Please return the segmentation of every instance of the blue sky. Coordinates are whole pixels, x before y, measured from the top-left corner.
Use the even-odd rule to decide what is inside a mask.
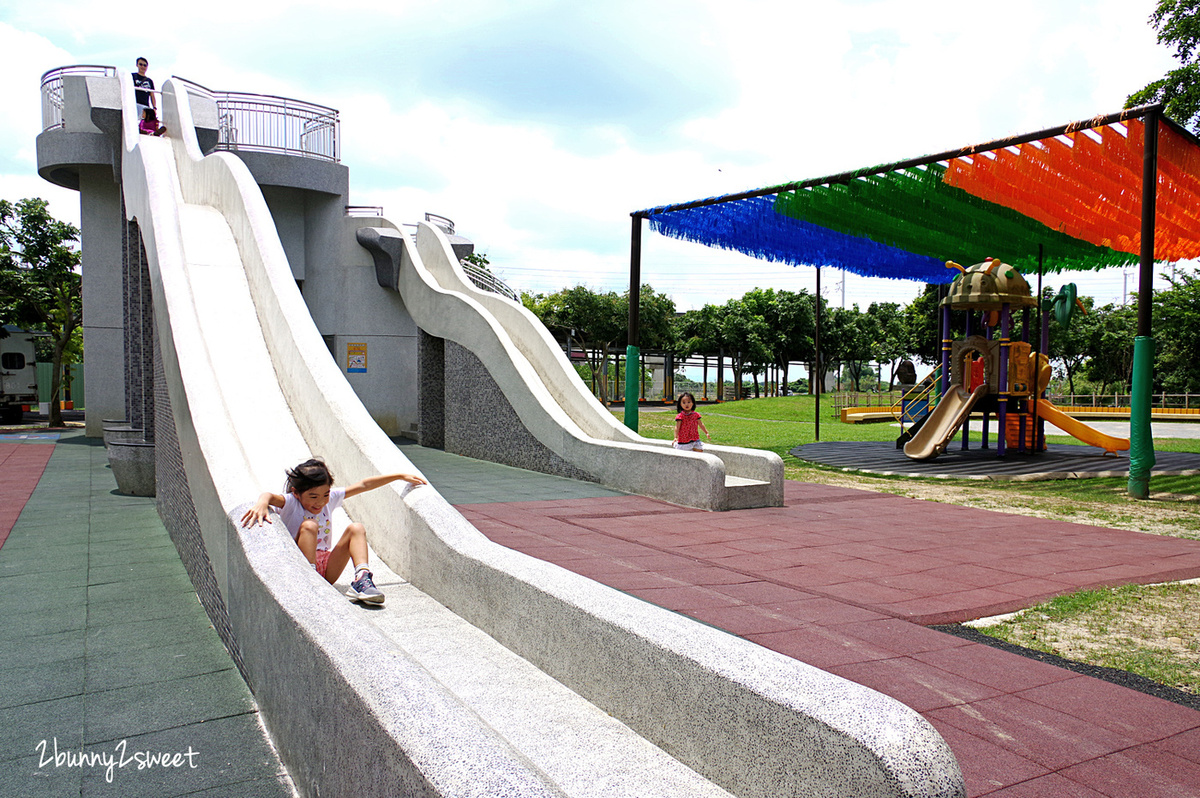
[[[352,204],[381,205],[394,223],[415,221],[427,210],[451,218],[515,288],[547,292],[578,283],[609,291],[627,287],[630,211],[931,153],[1118,110],[1127,95],[1173,66],[1148,24],[1153,0],[1014,0],[1004,4],[951,0],[816,0],[720,2],[714,0],[584,3],[555,0],[376,2],[210,2],[202,18],[189,15],[187,6],[148,5],[136,14],[115,12],[111,3],[44,0],[0,7],[0,60],[7,78],[0,87],[0,197],[45,196],[58,217],[78,221],[77,199],[37,178],[34,143],[40,128],[39,75],[67,64],[110,64],[132,71],[135,57],[145,56],[159,85],[174,73],[215,89],[281,95],[332,106],[341,111],[343,160],[350,168]],[[674,297],[680,309],[726,300],[756,286],[813,290],[813,270],[775,265],[646,234],[643,279]],[[913,283],[850,277],[844,284],[846,304],[910,300],[920,287]],[[1101,302],[1121,301],[1127,277],[1119,270],[1074,279]],[[842,275],[830,270],[822,279],[829,300],[842,303]]]

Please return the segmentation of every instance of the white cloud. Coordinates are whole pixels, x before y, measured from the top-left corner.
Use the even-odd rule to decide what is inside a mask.
[[[134,56],[146,55],[156,81],[177,73],[211,88],[288,96],[332,106],[342,111],[343,161],[349,166],[353,204],[382,204],[395,222],[416,221],[426,210],[450,216],[517,286],[548,290],[580,282],[621,289],[627,280],[629,213],[636,209],[827,174],[1046,127],[1119,109],[1126,95],[1171,68],[1171,53],[1153,40],[1150,0],[1047,3],[1043,0],[1012,0],[1002,6],[946,0],[834,0],[817,4],[775,0],[613,3],[597,7],[550,0],[382,3],[351,0],[334,8],[315,2],[209,3],[201,16],[188,6],[156,5],[141,28],[106,4],[49,0],[0,10],[0,63],[8,79],[0,86],[0,197],[57,196],[51,209],[64,218],[78,220],[74,196],[35,177],[34,140],[40,128],[37,82],[42,70],[71,63],[107,63],[131,70]],[[645,232],[644,278],[688,307],[740,294],[752,284],[811,289],[813,271],[773,265],[664,238]],[[495,59],[510,45],[555,47],[554,59],[529,58],[491,95],[452,68],[476,42],[490,42]],[[593,63],[601,80],[624,81],[626,94],[603,94],[593,81],[562,84],[520,70],[541,63],[573,68]],[[905,282],[847,280],[848,301],[911,300],[918,287]],[[1115,270],[1103,289],[1121,295],[1121,275]],[[613,102],[629,104],[610,116],[596,111]]]

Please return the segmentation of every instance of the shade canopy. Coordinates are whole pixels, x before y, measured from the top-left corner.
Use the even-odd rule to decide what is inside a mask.
[[[948,283],[958,272],[945,268],[946,261],[973,263],[996,256],[1026,272],[1091,270],[1137,264],[1141,247],[1142,183],[1146,108],[1134,110],[954,151],[832,176],[634,212],[661,234],[787,264],[837,267],[860,275]],[[1190,132],[1162,117],[1158,137],[1154,259],[1172,261],[1200,257],[1200,145]]]

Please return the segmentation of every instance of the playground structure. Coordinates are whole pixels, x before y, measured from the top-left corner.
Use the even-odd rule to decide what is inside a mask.
[[[949,261],[946,266],[959,271],[941,304],[942,354],[938,395],[925,403],[927,409],[897,441],[909,458],[921,461],[941,455],[960,430],[963,450],[969,448],[969,419],[972,412],[982,413],[981,448],[989,448],[989,420],[994,414],[999,426],[996,443],[997,456],[1003,457],[1009,448],[1031,453],[1045,451],[1044,421],[1048,420],[1075,437],[1110,454],[1129,449],[1129,441],[1108,436],[1069,416],[1041,397],[1051,376],[1047,355],[1049,312],[1054,307],[1060,324],[1068,324],[1077,301],[1073,289],[1061,291],[1060,298],[1042,309],[1041,342],[1036,358],[1029,340],[1030,310],[1039,304],[1025,278],[1013,267],[993,257],[967,268]],[[967,311],[965,337],[950,339],[951,311]],[[1022,341],[1010,340],[1014,308],[1022,310]],[[972,333],[972,320],[978,317],[983,332]],[[915,395],[904,403],[918,403]]]
[[[917,713],[888,697],[487,541],[433,487],[410,490],[392,485],[351,500],[346,510],[369,528],[377,573],[408,580],[379,613],[352,608],[312,572],[281,525],[246,531],[237,522],[257,490],[278,484],[284,469],[314,453],[325,456],[347,483],[373,473],[417,472],[387,436],[392,429],[495,456],[484,444],[525,452],[547,471],[575,469],[607,484],[692,503],[698,492],[712,509],[780,503],[781,465],[775,456],[714,446],[701,457],[628,432],[585,390],[542,326],[519,306],[466,281],[451,241],[436,225],[420,223],[414,240],[382,218],[348,217],[346,172],[336,161],[336,121],[318,108],[297,127],[310,134],[268,153],[254,147],[213,94],[174,77],[162,87],[164,138],[138,136],[131,81],[108,68],[48,76],[51,117],[38,141],[39,172],[48,180],[81,190],[86,306],[90,306],[94,409],[137,430],[161,514],[216,629],[251,688],[292,779],[303,794],[423,794],[453,796],[698,795],[963,796],[962,774],[944,741]],[[412,381],[398,392],[383,361]],[[461,384],[493,386],[466,398]],[[311,752],[339,752],[336,764]],[[122,380],[103,379],[115,364]]]

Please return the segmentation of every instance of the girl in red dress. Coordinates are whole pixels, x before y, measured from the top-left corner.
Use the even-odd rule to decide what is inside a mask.
[[[676,418],[674,448],[684,450],[703,451],[703,447],[699,437],[698,429],[703,431],[711,443],[711,436],[701,420],[701,414],[695,411],[695,398],[690,392],[684,392],[678,398],[676,404],[678,412]]]

